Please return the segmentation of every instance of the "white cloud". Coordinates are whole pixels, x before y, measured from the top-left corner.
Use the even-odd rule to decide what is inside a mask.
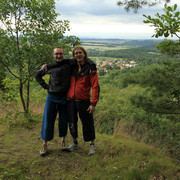
[[[153,28],[148,25],[143,23],[144,18],[141,14],[152,15],[152,16],[158,12],[163,12],[162,10],[164,5],[162,4],[152,8],[144,8],[139,11],[139,13],[135,14],[132,12],[128,13],[121,7],[116,6],[117,0],[91,0],[87,1],[83,0],[61,0],[56,2],[56,11],[61,14],[60,19],[66,19],[70,20],[71,31],[67,33],[67,35],[86,36],[86,37],[90,36],[92,37],[94,36],[102,38],[116,38],[122,35],[127,36],[124,38],[130,37],[134,38],[136,36],[139,38],[151,38],[153,32]],[[180,0],[171,0],[171,4],[173,4]]]

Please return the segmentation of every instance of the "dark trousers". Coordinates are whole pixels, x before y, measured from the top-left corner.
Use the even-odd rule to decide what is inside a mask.
[[[59,113],[58,125],[59,133],[59,137],[63,137],[67,135],[67,113],[66,100],[66,96],[57,96],[50,94],[47,95],[47,97],[44,112],[43,121],[42,125],[41,138],[46,141],[49,141],[53,139],[54,135],[54,126],[57,113]]]
[[[73,138],[77,138],[78,136],[78,124],[77,126],[78,118],[78,112],[82,123],[83,133],[84,141],[90,141],[95,139],[95,133],[94,122],[93,115],[88,112],[87,110],[90,104],[90,102],[83,101],[79,101],[69,100],[68,99],[67,104],[68,119],[69,129],[71,134]]]

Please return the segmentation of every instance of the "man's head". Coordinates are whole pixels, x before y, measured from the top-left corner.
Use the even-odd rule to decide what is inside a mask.
[[[78,63],[85,62],[87,61],[88,55],[87,51],[82,47],[80,46],[76,46],[73,50],[72,54],[73,52],[73,56]]]
[[[56,61],[61,62],[59,61],[63,61],[64,55],[64,49],[61,47],[55,47],[53,51],[53,57],[54,57]]]

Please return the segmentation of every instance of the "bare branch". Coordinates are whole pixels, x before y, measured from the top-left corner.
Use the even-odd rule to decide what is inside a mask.
[[[2,66],[6,66],[5,67],[10,73],[11,74],[15,77],[15,78],[20,79],[19,77],[14,74],[8,66],[9,65],[7,65],[1,60],[0,59],[0,63],[4,65]]]

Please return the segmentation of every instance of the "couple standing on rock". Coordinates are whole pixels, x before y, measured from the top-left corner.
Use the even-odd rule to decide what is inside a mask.
[[[99,88],[98,75],[96,70],[96,66],[88,57],[87,51],[81,46],[76,46],[73,50],[73,59],[64,59],[64,49],[61,47],[55,47],[53,50],[53,55],[55,62],[43,66],[40,70],[36,72],[35,77],[38,83],[45,89],[47,89],[48,93],[46,100],[45,106],[42,126],[41,137],[43,140],[43,145],[40,151],[40,155],[42,156],[46,155],[47,151],[47,142],[53,139],[54,135],[54,126],[57,113],[59,113],[58,125],[59,133],[59,137],[62,138],[62,145],[64,146],[63,150],[68,151],[72,151],[78,147],[78,128],[77,124],[78,120],[78,112],[82,123],[84,142],[90,141],[89,155],[93,155],[95,152],[95,132],[93,114],[94,110],[99,98]],[[72,137],[74,141],[67,147],[65,147],[65,138],[67,134],[68,126]],[[50,74],[49,84],[46,83],[42,77],[46,74]],[[92,90],[92,98],[90,101],[91,95],[91,88]]]

